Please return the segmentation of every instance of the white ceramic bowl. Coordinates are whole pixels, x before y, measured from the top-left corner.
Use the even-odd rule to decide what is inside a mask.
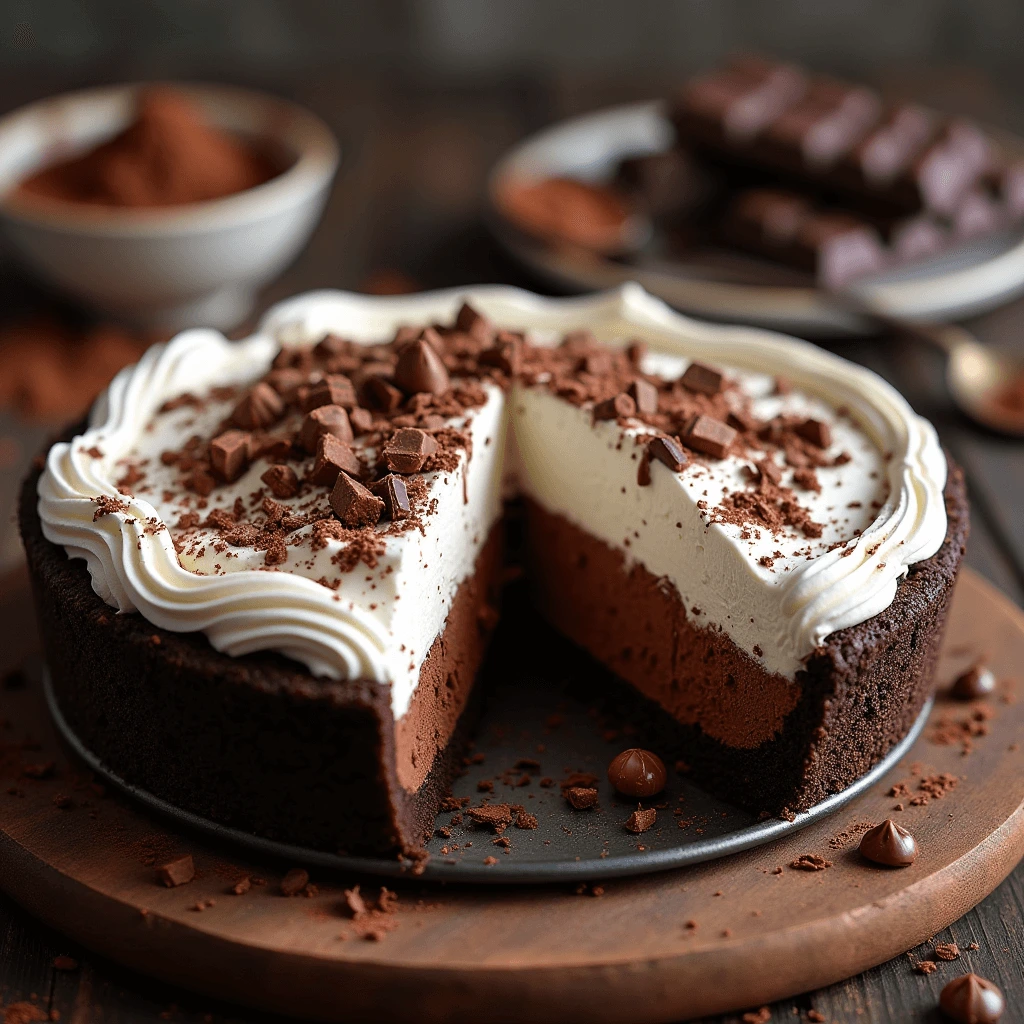
[[[142,327],[170,330],[200,326],[228,328],[240,322],[252,308],[257,289],[280,273],[303,247],[319,220],[338,161],[338,145],[322,120],[294,104],[272,96],[228,86],[174,84],[199,104],[211,123],[251,138],[266,140],[292,162],[282,174],[259,186],[224,198],[192,204],[139,210],[20,200],[9,194],[18,182],[41,167],[88,150],[123,130],[132,118],[138,84],[92,89],[41,100],[0,119],[0,226],[14,250],[45,281],[109,315]]]

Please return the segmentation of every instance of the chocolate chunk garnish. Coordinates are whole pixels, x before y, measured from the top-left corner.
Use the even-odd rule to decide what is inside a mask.
[[[338,520],[344,525],[351,528],[375,525],[379,520],[384,509],[384,502],[373,494],[364,486],[344,473],[340,473],[330,495],[330,504]]]
[[[347,340],[334,334],[328,333],[315,345],[313,350],[315,355],[322,359],[330,359],[347,353],[352,343]]]
[[[314,484],[333,486],[340,471],[353,477],[358,478],[363,476],[364,470],[352,447],[347,443],[330,434],[324,434],[318,439],[316,457],[309,478]]]
[[[185,855],[156,868],[158,880],[168,887],[176,887],[192,881],[195,875],[195,869],[192,855]]]
[[[490,339],[494,332],[494,327],[490,320],[484,316],[467,303],[463,303],[456,316],[455,325],[456,329],[470,335],[480,342],[485,342]]]
[[[951,980],[941,991],[939,1005],[945,1014],[960,1024],[995,1024],[1000,1018],[1005,1008],[1005,1001],[1001,990],[991,982],[972,973]]]
[[[284,402],[278,393],[267,383],[261,381],[255,385],[233,410],[231,418],[237,425],[249,430],[263,428],[271,425],[281,418],[285,410]]]
[[[623,751],[613,759],[609,765],[607,773],[609,781],[618,792],[631,797],[650,797],[662,791],[665,787],[667,776],[664,764],[658,756],[650,751],[639,748],[631,748]]]
[[[563,790],[563,795],[571,806],[575,809],[580,810],[593,808],[597,803],[599,794],[597,788],[575,786]]]
[[[404,428],[397,431],[384,447],[381,454],[384,461],[391,470],[398,473],[407,474],[415,473],[421,470],[427,459],[437,451],[437,442],[432,436],[417,428]]]
[[[371,492],[384,501],[384,516],[393,521],[405,520],[411,513],[411,507],[405,482],[400,476],[390,474],[371,486]]]
[[[309,874],[305,869],[299,868],[293,868],[288,871],[281,882],[281,893],[285,896],[292,896],[296,895],[305,888],[309,881]]]
[[[693,362],[687,368],[680,379],[680,383],[690,391],[711,396],[721,392],[724,379],[722,373],[703,364]]]
[[[287,367],[271,370],[266,377],[266,382],[286,401],[292,400],[298,389],[306,381],[306,375],[299,370],[294,368]]]
[[[402,392],[389,381],[380,375],[371,375],[364,380],[363,389],[367,403],[385,413],[392,413],[401,405],[404,398]]]
[[[810,418],[805,420],[794,428],[796,433],[805,440],[817,447],[823,449],[828,448],[831,444],[831,431],[828,423]]]
[[[436,349],[429,339],[432,334],[436,338],[436,333],[427,329],[421,333],[420,337],[403,348],[399,355],[394,374],[395,384],[407,394],[421,393],[440,394],[449,388],[449,378],[448,373]]]
[[[368,432],[372,429],[373,421],[373,417],[369,410],[357,407],[353,409],[349,412],[350,425],[355,435],[360,435]]]
[[[645,809],[638,807],[638,809],[631,814],[624,824],[626,830],[635,834],[639,834],[648,830],[655,824],[657,811],[653,808]]]
[[[249,466],[250,434],[239,430],[229,430],[214,438],[210,443],[209,454],[212,468],[217,477],[226,482],[231,482],[239,478]]]
[[[992,671],[982,664],[977,664],[957,678],[950,689],[950,695],[959,700],[969,701],[983,698],[993,693],[996,688],[996,679]]]
[[[316,452],[320,436],[329,434],[345,442],[351,442],[354,437],[346,410],[336,405],[326,405],[315,409],[308,413],[302,423],[299,433],[299,441],[303,449],[312,454]]]
[[[627,394],[634,400],[636,411],[642,415],[652,415],[658,412],[658,389],[651,383],[641,378],[636,378],[627,389]]]
[[[261,476],[261,479],[270,489],[276,498],[290,498],[295,496],[299,489],[299,483],[296,473],[291,467],[280,464],[269,467]]]
[[[724,458],[730,446],[737,436],[737,432],[726,424],[707,415],[699,415],[686,432],[683,440],[688,447],[716,458]]]
[[[520,372],[522,365],[522,358],[523,342],[519,337],[508,332],[499,332],[493,347],[482,352],[479,357],[480,363],[496,367],[510,375],[515,375]]]
[[[883,823],[867,831],[862,838],[859,848],[861,855],[876,863],[890,867],[906,867],[913,863],[917,856],[918,851],[916,841],[912,835],[890,819],[886,819]]]
[[[684,469],[688,461],[686,456],[679,444],[672,437],[661,436],[654,439],[647,445],[646,450],[649,458],[656,458],[674,472],[679,472]]]
[[[651,457],[648,448],[645,448],[642,454],[638,465],[637,480],[638,486],[644,487],[651,485],[651,476],[650,467]]]
[[[790,862],[789,867],[794,870],[813,872],[821,871],[831,867],[833,863],[818,855],[810,854],[805,854]]]
[[[633,417],[636,412],[636,403],[628,394],[622,393],[614,397],[595,404],[593,411],[594,419],[601,421]]]
[[[322,380],[299,390],[298,397],[301,410],[307,413],[320,406],[333,405],[342,407],[347,410],[355,407],[356,403],[355,391],[351,381],[345,376],[336,374],[327,376]]]

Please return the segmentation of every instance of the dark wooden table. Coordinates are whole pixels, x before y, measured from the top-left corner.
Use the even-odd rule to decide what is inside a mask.
[[[536,79],[478,76],[453,80],[422,73],[377,78],[349,77],[342,71],[297,81],[253,82],[288,95],[318,111],[335,129],[343,146],[343,165],[323,223],[303,256],[264,296],[266,304],[302,290],[320,287],[362,288],[375,273],[400,272],[424,287],[503,282],[544,290],[499,252],[480,222],[481,199],[487,167],[515,140],[546,123],[581,110],[660,94],[667,85],[638,75],[626,83],[595,78]],[[972,502],[972,533],[967,562],[1018,603],[1024,603],[1024,445],[980,431],[955,412],[944,389],[942,356],[906,339],[882,337],[829,344],[838,353],[872,368],[898,386],[919,411],[935,423],[945,443],[967,472]],[[157,984],[88,953],[37,924],[7,898],[0,895],[0,1004],[28,998],[72,1024],[159,1021],[214,1022],[270,1020]],[[907,958],[898,958],[854,979],[771,1007],[774,1020],[804,1020],[812,1008],[833,1022],[938,1021],[937,997],[950,969],[926,977],[913,973]],[[989,898],[935,940],[980,945],[956,964],[998,982],[1009,999],[1004,1021],[1024,1021],[1024,866],[1020,866]],[[970,323],[985,342],[1013,348],[1024,328],[1024,300]],[[31,98],[68,87],[70,83],[6,80],[0,75],[0,107],[7,110]],[[19,287],[7,286],[0,295],[0,316],[9,316],[21,300]],[[77,971],[56,971],[52,961],[61,953],[78,960]],[[0,476],[0,508],[10,498],[12,475]],[[104,69],[95,80],[132,77],[121,69]]]

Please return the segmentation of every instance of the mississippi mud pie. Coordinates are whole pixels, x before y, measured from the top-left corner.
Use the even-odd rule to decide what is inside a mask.
[[[118,375],[83,427],[70,430],[24,487],[21,520],[55,694],[65,718],[84,744],[120,777],[197,814],[257,834],[332,851],[376,854],[417,851],[452,780],[469,727],[475,678],[500,613],[504,520],[512,502],[522,510],[526,572],[536,606],[559,630],[673,719],[694,778],[728,799],[773,815],[806,808],[861,776],[904,736],[931,692],[933,665],[968,527],[962,475],[948,464],[932,429],[879,377],[812,346],[759,331],[698,325],[629,286],[589,299],[545,300],[511,288],[489,288],[387,299],[326,292],[299,297],[273,309],[255,336],[235,344],[208,330],[184,333]]]

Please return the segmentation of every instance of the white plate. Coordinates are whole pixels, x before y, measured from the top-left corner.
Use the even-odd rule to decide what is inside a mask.
[[[894,318],[942,321],[983,313],[1024,292],[1024,236],[1004,233],[937,259],[857,281],[845,302],[820,289],[799,286],[738,283],[721,278],[713,267],[640,257],[634,262],[620,262],[600,255],[552,248],[523,234],[500,215],[495,198],[510,181],[562,175],[593,181],[609,180],[622,156],[662,151],[672,144],[674,132],[661,101],[617,106],[563,121],[530,137],[509,151],[493,169],[489,179],[490,221],[498,240],[517,258],[555,286],[572,291],[604,289],[633,280],[682,311],[711,319],[745,322],[802,334],[833,335],[864,333],[871,323],[851,310],[859,304]]]

